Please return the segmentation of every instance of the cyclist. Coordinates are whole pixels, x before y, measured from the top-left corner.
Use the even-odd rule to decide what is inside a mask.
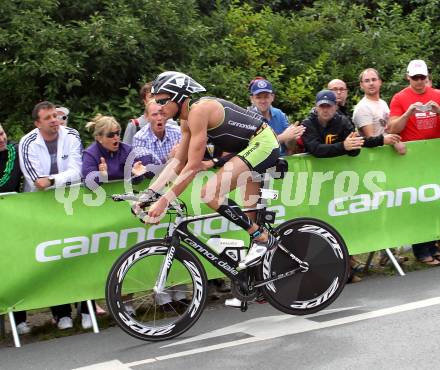
[[[277,239],[264,228],[258,225],[247,216],[233,200],[226,198],[226,194],[238,186],[237,181],[241,173],[253,171],[260,173],[275,165],[280,153],[278,140],[270,127],[258,113],[249,111],[223,99],[211,97],[203,97],[192,103],[189,101],[192,94],[206,91],[204,87],[187,75],[179,72],[167,71],[157,76],[153,83],[151,92],[155,101],[162,106],[162,111],[167,118],[179,118],[181,123],[182,138],[174,159],[170,161],[158,177],[145,193],[146,198],[152,197],[155,193],[159,192],[171,181],[177,178],[171,188],[152,205],[144,222],[149,223],[157,223],[164,214],[170,202],[180,195],[191,182],[198,172],[208,168],[202,163],[208,140],[222,151],[236,153],[229,156],[227,173],[224,167],[208,180],[202,191],[202,198],[208,206],[230,221],[244,229],[249,233],[252,242],[247,256],[238,265],[242,269],[259,263],[266,252],[276,246]],[[260,183],[253,182],[250,175],[245,185],[247,196],[255,196],[259,194]],[[212,160],[217,167],[222,164],[225,160],[221,158]],[[134,206],[135,212],[141,210],[141,202]],[[223,186],[230,180],[230,186]]]

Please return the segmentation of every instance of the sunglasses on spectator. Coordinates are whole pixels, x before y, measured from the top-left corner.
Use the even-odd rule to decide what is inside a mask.
[[[171,98],[167,97],[169,98],[156,99],[156,98],[154,99],[157,104],[161,106],[165,106],[167,103],[171,101]]]
[[[120,137],[120,131],[115,131],[113,132],[109,132],[104,135],[108,138],[114,138],[116,136]]]
[[[413,75],[415,76],[410,76],[410,80],[411,79],[415,81],[424,80],[428,77],[427,76],[421,75]]]
[[[346,88],[331,88],[333,89],[329,89],[334,92],[339,92],[339,93],[349,90]]]
[[[66,121],[68,117],[65,115],[61,116],[57,116],[58,119],[61,120]]]

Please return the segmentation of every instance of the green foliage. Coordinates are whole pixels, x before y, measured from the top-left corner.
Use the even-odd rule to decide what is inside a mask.
[[[9,135],[17,139],[33,127],[30,117],[31,110],[37,101],[48,100],[69,107],[72,111],[70,124],[80,130],[85,140],[90,140],[83,128],[85,123],[98,113],[114,115],[123,125],[142,111],[137,95],[138,88],[161,71],[169,69],[185,72],[193,76],[207,88],[208,94],[226,98],[244,106],[248,105],[247,83],[257,75],[264,76],[272,82],[276,91],[276,104],[294,119],[303,119],[313,104],[315,94],[334,78],[341,78],[349,84],[349,104],[357,102],[362,94],[358,87],[358,75],[364,68],[373,67],[380,71],[384,79],[383,96],[386,100],[407,84],[404,78],[405,69],[410,59],[425,59],[433,74],[435,84],[440,68],[437,62],[440,57],[440,36],[436,31],[440,25],[439,0],[407,0],[399,3],[389,0],[350,1],[322,0],[313,1],[161,0],[17,0],[0,0],[2,11],[0,15],[0,122],[4,122]]]

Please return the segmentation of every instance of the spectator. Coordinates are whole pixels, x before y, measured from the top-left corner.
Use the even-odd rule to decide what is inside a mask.
[[[440,123],[439,119],[440,109],[440,92],[425,84],[428,77],[428,69],[426,63],[422,60],[413,60],[408,64],[406,77],[409,83],[408,86],[393,96],[390,106],[390,112],[389,131],[395,133],[399,133],[404,141],[426,140],[427,139],[440,138]],[[439,265],[440,254],[435,245],[435,241],[413,244],[413,250],[414,256],[420,261],[428,265]]]
[[[361,100],[355,107],[353,115],[353,122],[355,126],[363,136],[368,137],[383,135],[389,120],[389,108],[386,102],[380,98],[380,89],[382,85],[382,81],[378,71],[372,68],[365,69],[367,70],[362,71],[359,77],[360,83],[360,87],[364,92],[364,96]],[[407,152],[403,142],[399,142],[393,145],[397,152],[403,155]],[[385,142],[387,139],[387,135],[385,135]]]
[[[71,128],[60,126],[55,105],[47,101],[36,104],[32,112],[32,118],[36,128],[22,138],[19,144],[19,152],[20,166],[24,176],[24,191],[31,191],[44,190],[52,186],[61,186],[81,180],[81,141],[78,132]],[[71,308],[70,303],[51,307],[52,313],[59,329],[65,329],[72,328],[73,324],[71,317]]]
[[[52,103],[46,101],[36,104],[33,110],[32,115],[36,128],[24,136],[20,141],[19,148],[20,166],[24,176],[24,192],[31,191],[44,190],[51,186],[60,186],[79,181],[81,177],[81,141],[78,132],[72,128],[60,126],[55,107]]]
[[[112,117],[98,114],[92,121],[86,124],[86,128],[92,132],[95,140],[83,153],[82,174],[83,178],[87,178],[86,183],[89,187],[90,175],[87,179],[88,174],[98,171],[105,181],[100,181],[97,172],[93,178],[94,182],[98,184],[112,180],[124,179],[124,167],[127,159],[131,151],[131,146],[120,142],[121,127],[118,122]]]
[[[351,114],[348,110],[346,105],[348,96],[348,89],[346,84],[343,80],[337,79],[332,79],[328,84],[327,89],[333,91],[336,96],[337,108],[337,112],[342,115],[348,118],[349,122],[353,124],[351,120]]]
[[[180,127],[172,125],[167,122],[161,110],[161,106],[153,100],[147,104],[145,109],[147,118],[150,123],[145,126],[139,132],[135,134],[133,141],[133,147],[136,152],[137,157],[141,157],[142,159],[146,156],[152,156],[153,158],[152,162],[156,165],[162,165],[166,163],[168,159],[174,156],[178,144],[181,138],[181,134]]]
[[[380,146],[386,144],[392,144],[399,141],[399,135],[381,135],[374,137],[364,138],[356,133],[347,117],[337,113],[336,96],[332,91],[326,90],[322,90],[317,94],[315,110],[302,122],[306,129],[303,138],[306,151],[317,157],[333,157],[343,155],[357,156],[363,146],[370,147]]]
[[[0,123],[0,193],[13,192],[18,192],[20,188],[21,178],[22,180],[22,175],[19,164],[19,157],[18,148],[17,144],[12,142],[8,142],[7,134]]]
[[[259,112],[267,121],[277,135],[277,137],[281,145],[281,155],[292,154],[292,151],[296,145],[296,140],[301,137],[305,129],[304,127],[295,125],[289,125],[286,114],[279,109],[272,106],[275,96],[272,86],[270,82],[260,77],[257,77],[249,84],[250,98],[252,105],[250,109]]]
[[[359,74],[360,87],[364,92],[364,96],[354,108],[353,121],[356,127],[363,136],[368,137],[383,135],[389,120],[389,108],[386,102],[380,98],[380,91],[382,84],[382,80],[377,70],[373,68],[367,68]],[[389,258],[385,251],[380,251],[380,265],[384,266],[388,262]],[[403,142],[394,144],[395,150],[401,154],[405,154],[406,150]],[[401,263],[405,261],[405,257],[396,256],[398,262]],[[393,254],[396,251],[392,250]]]
[[[8,141],[7,134],[0,123],[0,193],[17,192],[19,191],[22,178],[22,174],[20,169],[19,162],[18,148],[17,144]],[[26,321],[26,311],[21,311],[17,312],[14,312],[14,317],[17,328],[18,334],[25,334],[29,333],[31,329]]]
[[[68,118],[70,111],[68,108],[57,106],[56,109],[57,114],[60,121],[60,125],[62,125],[66,127],[68,126]]]
[[[131,145],[133,144],[133,139],[136,133],[145,126],[148,122],[146,114],[144,114],[137,118],[132,119],[128,122],[124,134],[123,139],[123,143]],[[148,82],[143,85],[139,92],[140,99],[144,107],[152,97],[151,92],[152,82]]]
[[[355,156],[360,153],[360,149],[364,146],[372,147],[384,144],[384,136],[382,135],[376,137],[366,138],[360,136],[356,133],[349,119],[345,116],[337,113],[337,97],[331,90],[324,90],[317,93],[315,109],[311,112],[310,116],[303,121],[306,130],[302,138],[306,151],[317,157],[333,157],[343,155]],[[387,135],[386,143],[392,144],[400,140],[398,135]],[[361,280],[352,270],[349,278],[349,282],[357,282]],[[351,256],[351,261],[352,265],[357,264],[357,261]]]
[[[136,133],[140,131],[144,127],[148,124],[148,120],[146,110],[144,110],[144,114],[136,119],[131,119],[128,123],[124,133],[123,139],[123,143],[133,145],[133,139]],[[152,98],[151,91],[152,83],[148,82],[142,86],[139,92],[140,99],[145,108],[147,104]],[[173,125],[178,126],[176,121],[169,119],[166,123]]]

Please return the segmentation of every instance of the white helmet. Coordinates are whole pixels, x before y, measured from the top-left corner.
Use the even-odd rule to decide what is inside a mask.
[[[157,76],[152,85],[151,93],[155,95],[157,94],[164,93],[171,95],[171,101],[176,102],[179,106],[190,96],[195,93],[207,91],[204,87],[187,75],[179,72],[171,71],[166,71]]]

